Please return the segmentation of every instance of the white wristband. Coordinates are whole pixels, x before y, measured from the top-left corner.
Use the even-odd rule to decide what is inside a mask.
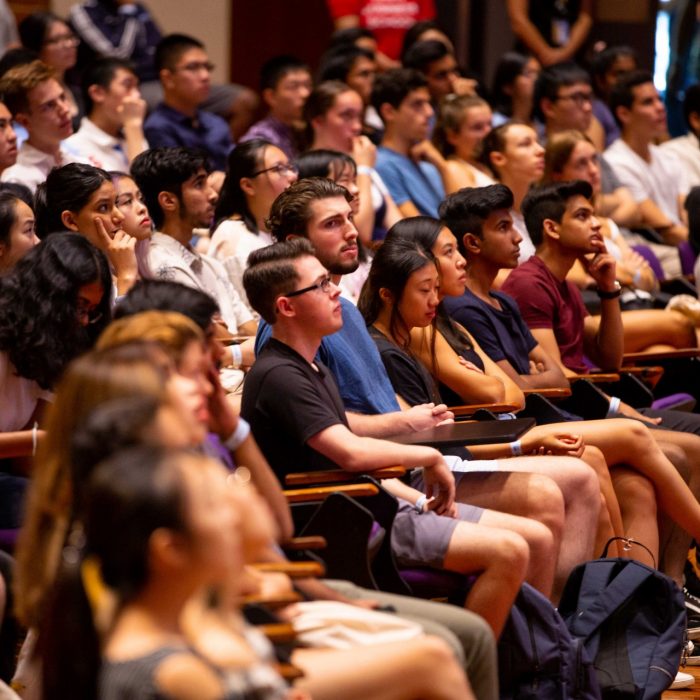
[[[236,449],[246,440],[250,433],[250,426],[248,422],[241,417],[239,417],[238,424],[234,431],[223,443],[225,447],[232,451]]]
[[[523,455],[521,439],[520,441],[519,439],[514,441],[509,444],[512,456],[521,456]]]
[[[242,351],[240,345],[235,344],[230,346],[231,347],[232,361],[232,366],[237,369],[241,366],[242,362]]]
[[[368,166],[364,165],[358,165],[356,169],[357,175],[364,175],[371,176],[372,174],[372,168]]]
[[[610,399],[609,408],[607,414],[607,418],[615,414],[619,411],[621,400],[619,397],[612,396]]]
[[[419,513],[422,513],[426,502],[428,500],[426,495],[422,494],[417,500],[415,504],[414,505],[415,510]]]

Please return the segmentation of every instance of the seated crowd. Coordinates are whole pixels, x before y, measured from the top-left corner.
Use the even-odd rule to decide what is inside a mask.
[[[556,607],[573,568],[599,555],[611,537],[630,538],[646,545],[616,551],[663,571],[684,590],[690,628],[700,626],[700,589],[685,578],[691,540],[700,540],[700,416],[675,404],[636,406],[589,385],[604,409],[594,417],[576,393],[563,405],[544,400],[597,371],[618,373],[631,354],[697,349],[700,337],[700,308],[693,280],[700,272],[700,85],[686,91],[687,135],[668,140],[664,104],[631,48],[611,46],[587,66],[511,52],[503,56],[490,89],[458,65],[451,39],[433,21],[420,21],[406,33],[399,63],[367,28],[348,26],[335,32],[314,78],[311,67],[292,55],[269,55],[260,72],[260,96],[238,85],[211,85],[212,66],[203,41],[184,34],[162,36],[145,6],[128,4],[114,17],[106,2],[75,5],[68,20],[38,12],[19,24],[22,45],[0,61],[0,545],[14,557],[0,558],[0,689],[20,697],[443,700],[499,698],[498,642],[523,585]],[[291,508],[285,482],[292,473],[330,471],[359,484],[373,483],[396,514],[372,547],[400,571],[428,569],[451,573],[461,606],[396,592],[363,587],[361,581],[287,576],[305,510]],[[452,423],[477,404],[508,419],[533,416],[538,423],[511,441],[441,447],[421,444],[413,434]],[[259,606],[274,601],[264,621],[291,622],[298,641],[289,650],[261,632]],[[362,614],[375,632],[336,640],[333,622]],[[683,386],[685,404],[700,400],[698,375]],[[80,79],[74,76],[78,49],[86,58]],[[253,122],[259,104],[268,112]]]

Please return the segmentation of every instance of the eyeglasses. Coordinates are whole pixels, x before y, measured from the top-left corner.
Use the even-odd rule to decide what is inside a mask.
[[[569,95],[560,95],[555,98],[556,101],[563,100],[571,100],[579,107],[583,106],[586,103],[591,103],[593,98],[592,92],[577,92]]]
[[[195,73],[202,71],[213,72],[216,66],[210,62],[191,62],[181,66],[175,68],[175,71],[185,71]]]
[[[298,168],[295,164],[289,163],[280,163],[268,168],[263,169],[255,172],[250,177],[256,177],[262,174],[269,172],[273,172],[278,175],[298,174]]]
[[[42,43],[46,46],[56,46],[62,44],[69,46],[75,46],[77,47],[80,43],[80,39],[73,34],[65,34],[47,39]]]
[[[87,319],[87,325],[91,325],[96,323],[102,319],[103,315],[97,308],[89,309],[83,306],[79,305],[77,309],[76,308],[76,313],[79,320]]]
[[[313,290],[319,289],[323,292],[329,294],[331,290],[331,286],[332,282],[330,275],[328,275],[319,282],[315,284],[309,286],[283,295],[283,296],[290,297],[298,296]]]

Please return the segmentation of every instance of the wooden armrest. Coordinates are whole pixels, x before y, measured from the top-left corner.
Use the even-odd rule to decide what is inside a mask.
[[[325,575],[325,568],[321,563],[313,561],[294,562],[284,561],[278,562],[264,562],[252,564],[253,568],[264,573],[283,573],[293,579],[315,577],[321,577]]]
[[[700,348],[685,348],[658,352],[650,352],[628,353],[623,355],[623,365],[632,364],[642,361],[655,361],[675,359],[700,357]]]
[[[272,666],[284,680],[289,683],[304,676],[304,672],[299,668],[289,663],[277,663]]]
[[[32,457],[34,448],[32,433],[32,429],[20,431],[0,433],[0,459],[9,458]],[[37,442],[37,446],[45,440],[46,430],[37,430],[36,436]]]
[[[587,380],[594,384],[603,383],[612,383],[620,380],[619,374],[615,373],[590,373],[592,374],[575,375],[568,378],[571,383],[581,380]]]
[[[319,535],[312,536],[307,536],[295,537],[286,542],[281,543],[284,550],[297,551],[311,549],[323,549],[327,547],[327,542],[325,538]]]
[[[540,388],[536,389],[524,389],[523,392],[525,396],[533,394],[538,394],[546,398],[563,398],[571,396],[572,393],[570,388]]]
[[[311,484],[336,483],[341,483],[352,482],[364,473],[358,472],[350,472],[346,470],[338,469],[340,470],[329,470],[310,472],[303,472],[288,474],[285,479],[285,484],[289,486],[299,486]],[[402,466],[394,466],[376,470],[367,474],[377,479],[392,478],[399,478],[405,475],[406,469]]]
[[[478,411],[483,409],[495,413],[504,413],[517,411],[520,407],[516,404],[500,403],[490,403],[486,404],[480,404],[453,406],[447,408],[454,413],[455,417],[472,415]]]
[[[281,643],[294,641],[296,637],[296,633],[292,624],[288,623],[278,623],[274,624],[268,624],[256,626],[256,629],[263,633],[272,643]]]
[[[302,596],[298,593],[294,591],[290,591],[289,593],[272,598],[261,595],[254,595],[244,596],[240,602],[244,605],[261,605],[272,609],[286,606],[298,602],[302,600]]]
[[[373,484],[368,483],[364,484],[355,484],[339,485],[320,487],[305,489],[298,489],[286,490],[283,492],[289,503],[300,503],[323,500],[328,496],[334,493],[340,492],[352,497],[363,497],[374,496],[379,492],[377,487]]]

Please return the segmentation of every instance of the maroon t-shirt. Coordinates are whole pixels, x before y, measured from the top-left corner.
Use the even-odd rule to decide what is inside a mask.
[[[515,298],[525,321],[530,329],[548,328],[553,330],[558,344],[563,364],[571,370],[578,373],[586,373],[589,369],[584,360],[584,319],[588,314],[579,291],[571,282],[558,280],[550,271],[539,257],[533,255],[529,260],[515,268],[506,279],[502,291]]]

